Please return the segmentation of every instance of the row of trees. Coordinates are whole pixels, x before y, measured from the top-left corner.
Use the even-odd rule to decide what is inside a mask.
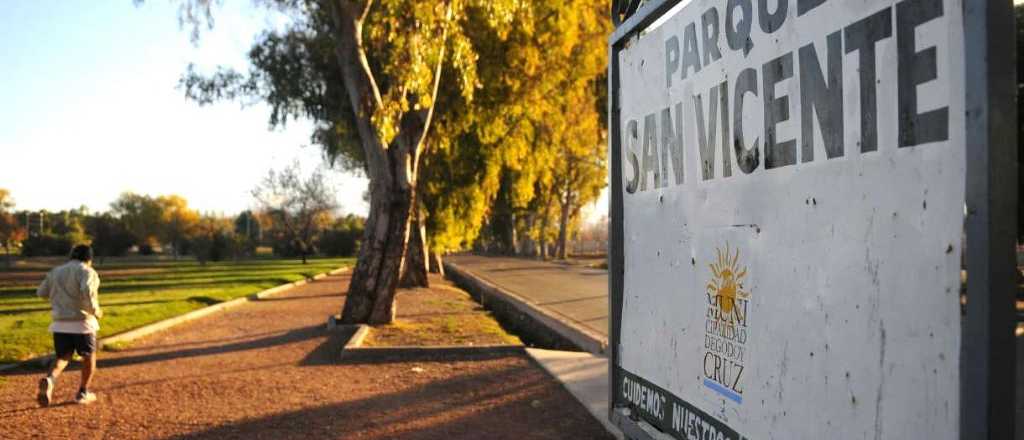
[[[180,82],[188,97],[202,104],[227,99],[262,100],[272,107],[270,126],[282,125],[294,117],[314,121],[313,142],[321,146],[332,163],[369,176],[369,210],[363,242],[342,315],[342,322],[384,323],[392,321],[394,292],[400,281],[425,286],[429,259],[438,264],[442,253],[469,247],[482,237],[505,252],[565,256],[567,238],[579,224],[580,208],[595,199],[605,182],[605,144],[606,42],[611,26],[604,0],[451,0],[428,2],[409,0],[278,0],[259,2],[294,19],[285,29],[270,29],[258,36],[248,54],[252,67],[247,73],[226,69],[204,76],[190,67]],[[193,36],[211,20],[211,0],[184,0],[180,16],[194,26]]]
[[[12,253],[27,256],[67,255],[76,243],[91,243],[98,257],[123,256],[132,250],[145,255],[160,251],[173,256],[192,255],[201,262],[254,256],[258,247],[271,247],[275,255],[305,259],[309,255],[351,256],[357,251],[364,220],[351,215],[336,217],[333,193],[326,190],[322,174],[317,173],[306,179],[299,178],[296,164],[279,172],[272,172],[254,191],[260,208],[255,211],[245,211],[236,216],[203,214],[189,207],[187,200],[176,195],[154,197],[132,193],[124,193],[112,203],[109,211],[90,213],[85,207],[59,212],[14,211],[14,201],[7,190],[0,189],[0,243],[9,266]],[[310,199],[310,189],[314,189],[318,198]]]

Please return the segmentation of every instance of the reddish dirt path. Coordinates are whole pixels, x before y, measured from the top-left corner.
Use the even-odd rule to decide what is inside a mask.
[[[78,371],[70,371],[60,378],[53,408],[38,409],[33,396],[40,371],[25,371],[7,375],[0,384],[0,438],[212,438],[459,439],[516,439],[611,438],[570,395],[524,355],[460,357],[440,360],[372,361],[339,364],[333,361],[343,341],[322,329],[327,316],[338,311],[348,278],[339,275],[315,282],[269,300],[248,304],[135,343],[130,349],[116,353],[101,353],[100,368],[93,386],[100,400],[89,407],[69,404],[78,383]]]

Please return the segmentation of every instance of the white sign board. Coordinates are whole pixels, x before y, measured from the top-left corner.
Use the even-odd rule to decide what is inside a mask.
[[[623,211],[623,285],[614,400],[627,403],[636,414],[674,437],[686,439],[881,439],[952,439],[959,438],[960,266],[965,190],[964,48],[962,6],[958,0],[692,0],[618,51]]]

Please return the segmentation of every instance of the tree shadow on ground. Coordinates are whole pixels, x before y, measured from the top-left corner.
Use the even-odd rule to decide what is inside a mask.
[[[98,363],[101,368],[108,368],[145,363],[221,354],[243,351],[269,348],[304,341],[322,336],[324,331],[324,325],[314,325],[283,332],[276,332],[261,338],[245,340],[218,345],[150,353],[131,356],[100,359]]]
[[[339,327],[330,331],[326,331],[327,337],[324,342],[307,354],[298,364],[303,366],[326,365],[338,363],[342,349],[354,335],[356,331],[356,327]]]
[[[240,336],[226,337],[214,339],[208,339],[184,342],[172,344],[161,344],[160,349],[182,348],[192,346],[199,346],[218,343],[223,344],[230,342],[234,342],[248,340],[257,337],[263,337],[282,333],[279,331],[267,331],[263,332],[253,333]],[[121,353],[153,351],[153,347],[144,346],[138,347],[131,346],[130,343],[127,347],[122,349],[117,349],[116,352]]]
[[[201,431],[170,437],[174,439],[269,438],[352,438],[383,439],[400,438],[417,439],[538,438],[542,439],[581,438],[610,438],[587,412],[550,380],[537,380],[543,376],[531,362],[521,362],[471,374],[452,373],[421,385],[308,408],[224,423]],[[354,332],[354,328],[328,332],[323,326],[315,325],[288,331],[252,335],[246,340],[228,339],[214,346],[170,350],[101,360],[100,367],[107,368],[168,360],[188,359],[203,356],[274,347],[316,339],[323,340],[297,363],[302,366],[402,363],[415,363],[436,371],[447,368],[450,362],[468,362],[525,356],[521,353],[510,353],[479,346],[479,350],[447,351],[414,350],[400,355],[380,354],[339,361],[339,354]],[[294,367],[296,360],[272,362],[230,370],[207,371],[193,375],[153,379],[121,384],[104,391],[177,382],[191,378],[236,374],[249,371],[267,372]],[[25,407],[2,413],[0,417],[38,409]]]
[[[553,384],[535,381],[536,373],[531,364],[521,364],[480,373],[456,376],[438,380],[404,390],[306,409],[287,412],[229,423],[202,431],[170,437],[169,439],[288,438],[441,439],[461,438],[514,439],[524,438],[539,439],[587,438],[611,438],[590,416],[564,393],[553,392],[557,387]]]
[[[218,345],[162,351],[158,351],[130,356],[121,356],[105,358],[101,355],[96,365],[102,369],[146,363],[197,357],[243,351],[269,348],[303,341],[324,336],[324,325],[314,325],[283,332],[267,332],[265,337],[255,339],[237,340],[233,342]],[[5,374],[9,376],[32,374],[37,374],[40,370],[38,366],[30,365],[24,365]],[[78,368],[77,362],[68,367],[69,371]]]

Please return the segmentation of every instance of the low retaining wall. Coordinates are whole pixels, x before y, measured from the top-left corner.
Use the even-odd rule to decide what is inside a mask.
[[[524,298],[493,284],[450,262],[444,262],[446,276],[466,291],[487,309],[492,311],[501,323],[528,343],[535,346],[548,349],[585,351],[596,354],[604,354],[607,347],[607,339],[552,312],[537,306]]]

